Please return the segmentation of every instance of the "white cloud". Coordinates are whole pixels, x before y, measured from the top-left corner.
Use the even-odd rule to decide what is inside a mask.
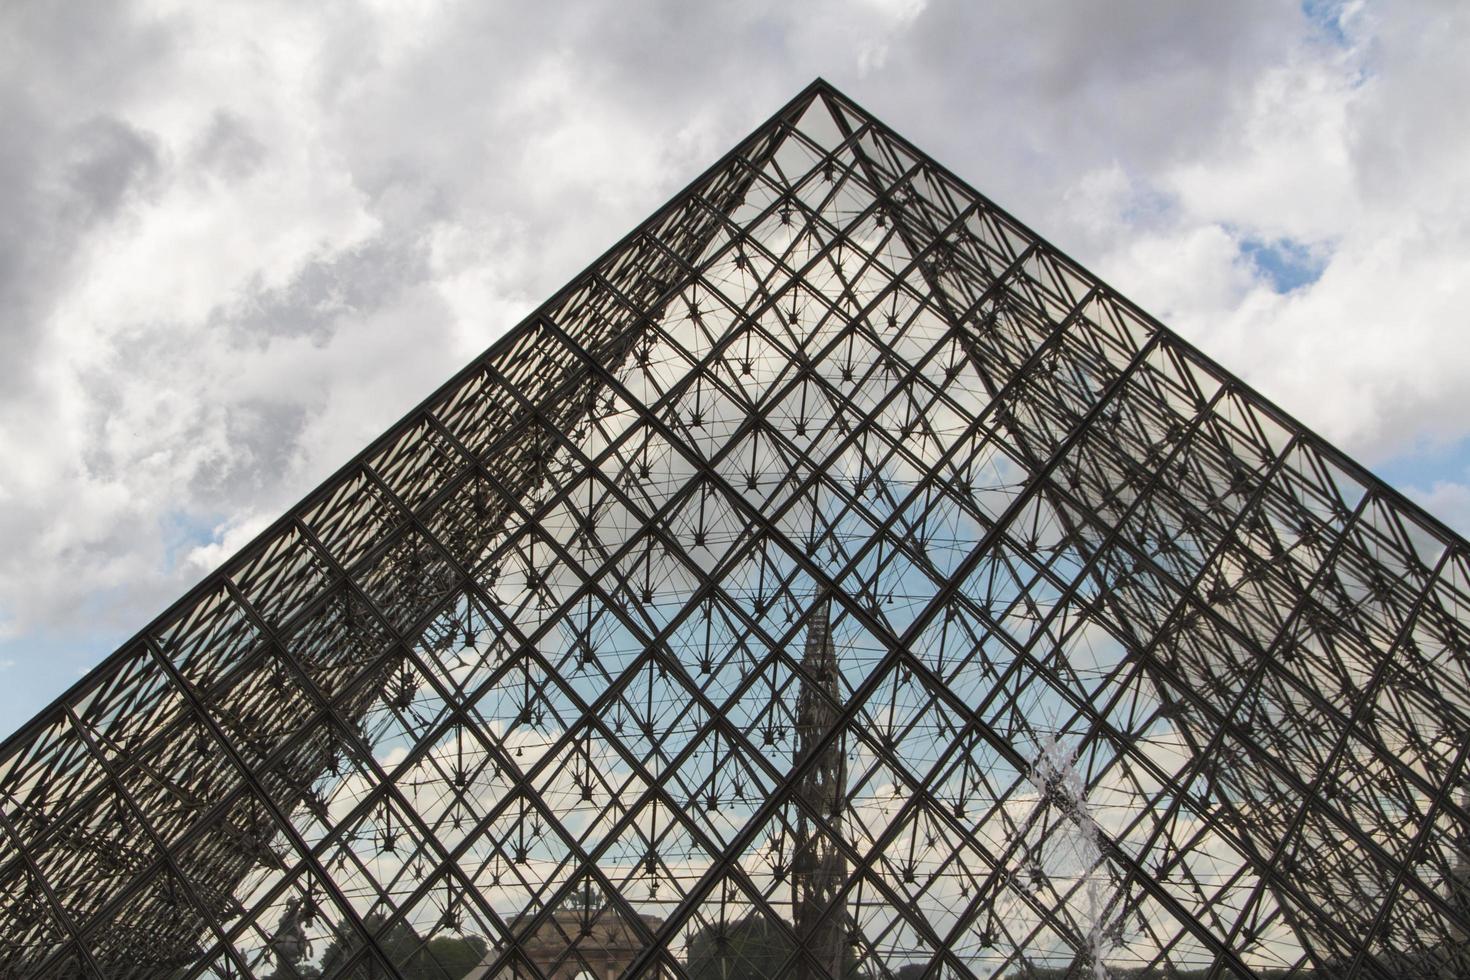
[[[189,549],[183,561],[203,574],[213,570],[271,524],[272,518],[259,515],[253,515],[240,519],[233,519],[216,527],[208,543]]]

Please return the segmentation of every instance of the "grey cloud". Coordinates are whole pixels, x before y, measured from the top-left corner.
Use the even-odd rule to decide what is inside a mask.
[[[21,128],[7,128],[7,145],[46,149],[56,133],[92,117],[149,81],[151,69],[168,64],[175,44],[174,25],[159,16],[136,17],[128,5],[93,0],[62,4],[12,3],[0,8],[0,88],[5,100],[0,109],[7,123]]]
[[[68,115],[87,103],[96,105],[118,99],[146,84],[155,70],[169,64],[180,40],[177,22],[158,12],[142,10],[138,5],[100,0],[79,0],[62,4],[38,2],[7,3],[0,11],[5,59],[0,59],[0,71],[8,80],[29,80],[24,89],[36,99]]]
[[[275,488],[290,470],[308,417],[307,406],[290,402],[254,399],[231,405],[225,413],[226,452],[210,461],[195,473],[189,484],[190,499],[227,501],[237,506]]]
[[[194,166],[227,180],[236,181],[247,178],[258,170],[268,155],[268,149],[253,133],[248,122],[236,114],[224,109],[214,111],[209,127],[202,135],[194,149],[192,162]]]
[[[107,109],[122,94],[134,90],[150,66],[165,59],[171,44],[171,32],[161,23],[134,20],[120,4],[78,2],[74,4],[8,3],[0,13],[0,156],[0,324],[0,403],[32,395],[43,320],[66,285],[77,250],[90,228],[116,214],[132,194],[159,178],[162,163],[154,140]]]
[[[116,216],[134,196],[156,184],[164,167],[155,141],[117,118],[98,117],[50,138],[6,140],[7,149],[0,152],[0,212],[7,216],[0,229],[0,362],[11,374],[11,396],[26,388],[41,338],[39,333],[49,306],[62,288],[87,232]],[[41,127],[23,107],[11,106],[4,116],[12,121],[21,120],[20,132]]]
[[[1285,59],[1304,27],[1298,10],[1267,0],[1220,4],[1179,4],[1163,0],[1135,0],[1108,4],[1036,3],[979,6],[960,0],[935,0],[898,44],[901,48],[871,87],[870,107],[881,114],[902,109],[915,138],[942,159],[971,162],[971,175],[989,195],[1037,220],[1055,207],[1057,185],[1090,168],[1116,163],[1128,171],[1146,172],[1203,142],[1262,69]]]
[[[277,337],[307,336],[320,343],[326,341],[344,317],[359,317],[386,307],[404,289],[423,280],[428,274],[421,241],[379,237],[342,251],[312,257],[283,286],[268,286],[255,279],[240,297],[217,309],[211,318],[211,328],[222,330],[232,346],[264,346]]]
[[[62,168],[65,190],[59,207],[74,217],[77,232],[92,224],[113,217],[131,196],[144,193],[156,182],[163,168],[156,140],[118,119],[98,116],[76,128],[66,141],[66,160]]]

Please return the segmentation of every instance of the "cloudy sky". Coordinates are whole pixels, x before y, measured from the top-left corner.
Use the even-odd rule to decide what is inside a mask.
[[[0,7],[0,691],[0,734],[23,722],[819,74],[1460,531],[1470,530],[1470,331],[1470,5],[1443,2],[1018,2],[955,0],[632,2],[96,3],[13,0]]]

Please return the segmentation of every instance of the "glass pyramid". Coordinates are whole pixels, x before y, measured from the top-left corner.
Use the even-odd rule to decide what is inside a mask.
[[[0,978],[603,978],[1448,977],[1470,976],[1470,781],[1470,552],[1461,540],[1066,257],[820,80],[0,748]]]

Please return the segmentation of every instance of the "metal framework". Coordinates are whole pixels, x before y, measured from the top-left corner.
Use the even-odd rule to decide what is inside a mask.
[[[749,977],[1466,977],[1470,926],[1470,549],[1459,539],[820,80],[0,748],[0,977],[156,978]]]

